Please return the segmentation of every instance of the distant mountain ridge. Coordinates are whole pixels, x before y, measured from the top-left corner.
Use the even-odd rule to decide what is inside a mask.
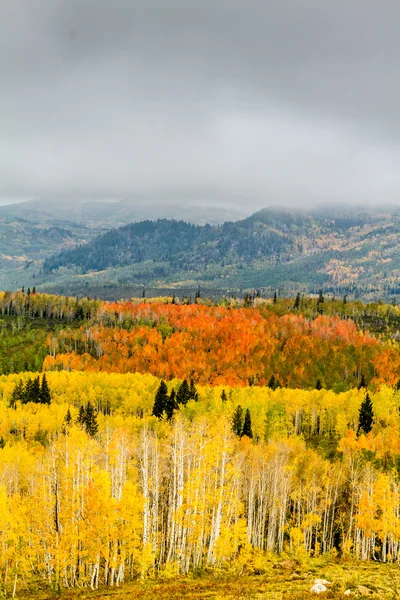
[[[0,207],[0,216],[5,214],[36,223],[60,222],[78,224],[91,229],[109,229],[144,220],[162,218],[179,219],[196,224],[220,224],[226,221],[238,220],[246,216],[247,212],[216,205],[212,206],[197,205],[193,203],[172,201],[167,203],[147,202],[143,200],[120,199],[114,200],[101,200],[89,198],[73,198],[61,196],[49,198],[39,198],[16,204]]]
[[[207,286],[230,289],[263,288],[267,289],[280,288],[289,292],[324,290],[336,293],[355,292],[365,296],[377,293],[386,296],[400,294],[400,216],[395,213],[364,211],[300,211],[274,208],[261,210],[242,220],[215,226],[190,225],[184,222],[164,219],[134,223],[106,233],[79,247],[61,252],[46,259],[43,268],[43,281],[48,285],[58,279],[68,286],[68,281],[86,279],[86,284],[120,285],[129,283],[144,285]]]

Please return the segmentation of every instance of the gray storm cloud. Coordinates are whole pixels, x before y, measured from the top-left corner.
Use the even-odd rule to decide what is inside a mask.
[[[303,204],[326,202],[397,202],[400,198],[400,79],[397,72],[400,53],[400,4],[394,0],[338,0],[332,3],[319,0],[237,0],[3,0],[0,4],[0,194],[5,197],[68,194],[99,196],[157,195],[157,200],[177,193],[236,204],[251,202],[254,207],[276,203]]]

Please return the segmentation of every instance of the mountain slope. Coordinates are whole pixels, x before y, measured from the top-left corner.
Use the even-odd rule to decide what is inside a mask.
[[[90,240],[99,233],[95,230],[88,231],[85,227],[71,223],[53,222],[48,223],[44,222],[35,223],[6,213],[0,213],[0,267],[4,269],[13,268],[24,265],[29,261],[40,260],[51,254],[56,253],[66,248],[71,248],[76,245]]]
[[[234,223],[226,223],[220,226],[197,226],[178,221],[165,220],[146,221],[113,230],[97,238],[87,245],[63,252],[46,260],[44,264],[44,272],[50,272],[61,267],[79,267],[83,273],[144,262],[150,260],[156,262],[168,261],[171,267],[197,271],[205,268],[210,263],[222,266],[226,264],[250,264],[259,257],[266,259],[282,254],[287,255],[292,251],[296,236],[286,224],[279,228],[265,223],[258,219],[248,219]]]
[[[116,286],[124,284],[193,287],[197,285],[221,289],[282,288],[287,292],[324,290],[340,293],[349,292],[367,297],[378,295],[386,296],[400,293],[400,218],[398,214],[378,213],[363,211],[349,213],[305,212],[289,210],[264,209],[241,221],[215,226],[197,226],[178,221],[161,220],[136,223],[103,234],[87,244],[49,257],[44,263],[43,284],[47,286],[62,281],[64,290],[68,290],[68,284],[85,280],[86,290],[94,286]]]

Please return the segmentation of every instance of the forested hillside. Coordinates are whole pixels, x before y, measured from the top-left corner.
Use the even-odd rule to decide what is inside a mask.
[[[267,385],[272,377],[279,386],[314,388],[316,384],[339,391],[358,386],[362,378],[373,385],[384,383],[394,385],[400,377],[400,349],[397,343],[400,333],[400,313],[397,306],[374,303],[367,305],[346,300],[326,301],[324,297],[268,300],[250,297],[245,300],[224,300],[217,305],[200,299],[191,304],[171,298],[113,303],[40,294],[0,292],[1,343],[4,347],[0,363],[3,374],[39,368],[115,372],[148,372],[162,378],[193,378],[199,383],[242,385]]]
[[[317,211],[308,213],[288,210],[265,209],[244,220],[217,226],[195,226],[179,221],[157,220],[133,224],[108,232],[86,245],[51,256],[45,262],[39,284],[83,292],[94,286],[113,286],[131,284],[157,287],[172,286],[196,289],[199,285],[216,289],[235,290],[255,288],[270,292],[278,288],[289,294],[299,291],[316,292],[320,289],[339,294],[348,293],[368,299],[390,298],[399,294],[400,258],[400,217],[396,214],[372,212],[336,213]]]

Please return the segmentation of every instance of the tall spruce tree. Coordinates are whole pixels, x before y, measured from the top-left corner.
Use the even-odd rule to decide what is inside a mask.
[[[167,399],[165,410],[166,415],[168,420],[171,420],[173,416],[174,411],[177,407],[176,398],[176,393],[174,389],[173,388],[170,394]]]
[[[15,409],[17,407],[17,403],[18,401],[22,403],[26,402],[25,401],[25,386],[22,380],[19,380],[15,386],[12,393],[10,401],[10,407]]]
[[[62,423],[61,431],[63,435],[67,435],[70,425],[71,427],[72,421],[72,416],[70,410],[69,406],[66,414],[63,420],[63,425]]]
[[[300,308],[300,293],[297,293],[293,307],[294,311],[295,310]]]
[[[190,399],[193,400],[198,401],[199,397],[198,392],[195,385],[193,378],[190,381],[189,391]]]
[[[245,414],[244,422],[242,432],[242,436],[246,436],[250,438],[253,438],[250,410],[247,407]]]
[[[191,395],[188,383],[186,379],[184,379],[178,390],[176,397],[176,401],[178,405],[182,405],[185,406],[191,398]]]
[[[31,402],[38,403],[42,400],[40,398],[41,394],[40,379],[38,375],[35,379],[28,379],[26,384],[24,398],[23,402],[26,403]]]
[[[64,421],[65,425],[70,426],[72,422],[72,417],[71,412],[69,406],[66,414],[64,418]]]
[[[317,302],[317,310],[321,315],[323,311],[323,305],[325,301],[322,290],[320,290]]]
[[[373,405],[369,393],[367,393],[360,407],[359,412],[359,417],[358,434],[362,433],[367,434],[372,430],[374,416]]]
[[[40,402],[44,404],[48,404],[48,406],[51,402],[51,393],[48,384],[46,376],[44,372],[42,379],[40,391]]]
[[[77,420],[77,424],[83,427],[85,424],[86,413],[85,408],[82,404],[79,409]]]
[[[226,402],[228,398],[227,397],[227,393],[226,395],[225,389],[223,389],[221,394],[221,398],[222,402]]]
[[[361,378],[358,386],[358,390],[361,390],[362,388],[366,388],[366,383],[365,378],[363,373],[361,376]]]
[[[164,412],[167,412],[168,398],[169,400],[167,384],[162,380],[157,390],[153,407],[152,414],[158,418],[162,418]]]
[[[85,419],[84,423],[87,433],[92,437],[96,437],[94,436],[98,433],[97,412],[93,406],[90,401],[86,404],[85,415]]]
[[[235,434],[239,437],[241,437],[243,429],[243,411],[242,406],[238,405],[235,410],[232,421],[232,429]]]

